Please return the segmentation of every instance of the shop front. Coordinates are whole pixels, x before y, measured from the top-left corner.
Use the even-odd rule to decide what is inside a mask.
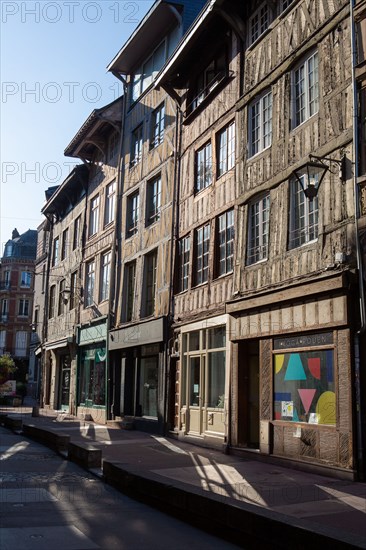
[[[337,291],[333,296],[308,296],[305,300],[279,303],[273,295],[271,305],[269,297],[266,307],[253,308],[257,300],[251,300],[247,309],[244,301],[229,304],[232,313],[230,322],[233,353],[231,404],[231,448],[249,451],[256,449],[260,454],[296,462],[307,469],[321,470],[325,468],[332,470],[341,476],[353,478],[354,474],[354,427],[352,356],[352,331],[348,321],[349,308],[347,295]]]
[[[82,417],[90,417],[96,422],[105,423],[107,419],[107,369],[108,365],[107,356],[107,349],[106,345],[107,329],[106,320],[80,327],[79,332],[79,356],[77,388],[77,416]]]
[[[206,320],[201,322],[190,324],[180,328],[181,349],[179,367],[179,414],[176,429],[180,438],[191,439],[203,444],[219,447],[226,443],[227,433],[227,400],[229,381],[228,365],[230,364],[229,341],[227,334],[226,315]]]
[[[165,384],[166,378],[164,374],[166,361],[165,340],[165,318],[160,318],[136,325],[118,329],[111,331],[109,337],[109,347],[111,355],[114,400],[112,406],[114,418],[123,420],[138,429],[155,433],[163,433],[165,408],[164,409]]]
[[[45,399],[44,405],[56,410],[67,413],[75,414],[75,391],[74,391],[76,376],[76,349],[73,337],[68,337],[55,341],[47,342],[44,352],[45,370],[47,374],[44,381]]]

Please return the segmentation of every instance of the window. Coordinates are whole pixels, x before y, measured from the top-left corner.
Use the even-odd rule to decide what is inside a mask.
[[[85,296],[85,307],[91,306],[94,302],[94,297],[95,275],[95,260],[86,263],[86,272],[85,287],[86,291]]]
[[[69,243],[68,244],[69,234],[69,230],[67,227],[63,232],[62,239],[61,256],[61,260],[63,260],[66,258],[67,254],[67,250]]]
[[[150,225],[154,223],[160,219],[161,201],[161,179],[160,175],[147,183],[147,207],[146,226]]]
[[[89,235],[90,236],[92,236],[98,232],[99,220],[99,195],[98,195],[91,200],[90,213]]]
[[[84,346],[81,351],[80,366],[79,389],[79,404],[83,404],[87,406],[104,406],[106,389],[105,383],[106,377],[106,349],[103,347],[99,348],[92,346]]]
[[[150,148],[156,147],[163,142],[164,137],[165,115],[165,104],[162,104],[152,113],[151,126]]]
[[[19,301],[18,312],[18,316],[28,317],[29,315],[29,300],[27,299],[20,299]]]
[[[127,199],[127,225],[126,238],[130,237],[136,233],[138,229],[139,213],[139,193],[137,192],[130,195]]]
[[[8,289],[11,287],[11,271],[7,270],[4,273],[4,280],[3,284],[1,288]],[[23,273],[26,274],[29,272],[22,272],[21,275],[21,286],[23,286],[22,283],[24,279],[24,282],[27,282],[26,278],[23,279]],[[29,285],[30,287],[30,283],[29,281]]]
[[[108,159],[109,161],[113,159],[118,154],[119,144],[119,133],[116,131],[111,134],[109,141],[108,148]]]
[[[31,287],[32,277],[32,273],[27,271],[22,271],[21,274],[21,279],[20,286],[25,288],[29,288]],[[10,283],[10,272],[8,271],[6,272],[5,273],[5,282],[8,286]]]
[[[142,157],[143,135],[143,126],[142,124],[136,128],[132,133],[131,146],[131,156],[130,165],[132,166],[136,165],[140,161]]]
[[[17,331],[16,333],[15,352],[15,356],[20,357],[26,357],[27,355],[27,347],[28,335],[26,331]]]
[[[281,0],[281,6],[280,11],[282,12],[284,11],[292,4],[293,0]]]
[[[100,301],[107,300],[109,298],[110,278],[111,251],[102,255],[101,267],[100,286]]]
[[[132,320],[134,314],[135,292],[136,268],[136,262],[132,262],[125,265],[125,320],[128,322]]]
[[[2,299],[1,302],[1,321],[4,322],[8,320],[8,299]]]
[[[114,221],[115,201],[116,185],[115,181],[106,186],[106,192],[105,204],[104,223],[105,226],[113,222]]]
[[[251,104],[249,108],[249,156],[252,156],[265,149],[271,145],[272,141],[272,92],[267,92]]]
[[[269,10],[267,4],[264,4],[252,15],[249,22],[250,30],[250,44],[253,44],[265,31],[268,27],[270,22],[269,14]]]
[[[53,253],[52,262],[52,266],[54,266],[58,264],[59,256],[59,237],[57,237],[54,239],[53,246]]]
[[[210,225],[208,224],[200,228],[195,231],[195,285],[198,285],[208,281],[209,257],[210,228]]]
[[[6,346],[6,331],[4,330],[0,330],[0,352],[2,355]]]
[[[75,219],[74,223],[73,236],[73,250],[77,249],[79,247],[80,243],[80,235],[81,221],[81,217],[79,216]]]
[[[188,109],[191,111],[195,110],[225,76],[227,71],[227,64],[225,48],[223,45],[216,57],[201,71],[197,77],[194,92],[194,97]]]
[[[50,287],[49,302],[49,316],[48,314],[49,319],[53,318],[55,315],[55,306],[56,290],[56,286],[54,285]]]
[[[76,306],[76,301],[77,295],[76,297],[77,287],[77,273],[76,271],[71,274],[70,283],[70,299],[69,304],[70,310],[74,309]]]
[[[182,397],[182,405],[197,407],[204,405],[205,407],[223,409],[225,404],[226,348],[226,326],[220,326],[213,328],[205,329],[183,334],[182,379],[181,377]]]
[[[230,210],[218,217],[218,276],[225,275],[233,270],[234,234],[234,210]]]
[[[257,200],[249,205],[248,224],[248,239],[247,260],[247,264],[250,265],[262,260],[267,259],[268,255],[269,241],[269,220],[270,196],[267,195]]]
[[[212,149],[211,142],[208,142],[207,144],[196,152],[196,192],[198,192],[212,184]]]
[[[46,266],[47,265],[43,264],[42,269],[42,293],[44,293],[46,284]]]
[[[294,100],[293,107],[294,111],[293,116],[293,126],[296,127],[308,119],[313,115],[318,112],[318,55],[316,51],[298,67],[293,73],[293,90]]]
[[[150,86],[158,72],[162,67],[166,59],[166,43],[164,39],[153,52],[151,56],[136,70],[133,77],[132,90],[132,101],[136,101],[141,94]]]
[[[189,277],[190,248],[190,238],[191,237],[187,236],[179,240],[178,246],[179,276],[179,280],[178,287],[180,292],[184,291],[188,289]]]
[[[144,279],[145,301],[145,316],[149,316],[154,314],[155,307],[156,285],[157,256],[157,252],[155,251],[145,256],[145,268]]]
[[[317,334],[308,334],[304,339],[295,336],[291,338],[275,338],[273,342],[274,350],[273,357],[274,401],[274,420],[302,423],[336,425],[336,406],[333,337],[332,333]],[[310,349],[313,345],[316,349]]]
[[[217,145],[218,155],[217,166],[218,168],[217,173],[218,177],[234,167],[235,161],[235,123],[232,123],[222,131],[218,135],[218,141]]]
[[[311,202],[305,195],[298,181],[291,181],[290,214],[290,222],[289,245],[290,248],[295,248],[317,239],[318,233],[318,197],[315,197]],[[305,179],[307,177],[304,173],[302,177],[304,186],[306,186]]]
[[[60,282],[59,289],[58,309],[58,314],[59,316],[64,314],[65,310],[65,292],[64,294],[65,288],[65,279],[64,279]]]

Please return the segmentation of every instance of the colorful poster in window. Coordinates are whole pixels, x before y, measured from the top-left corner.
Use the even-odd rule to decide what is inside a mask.
[[[273,363],[274,371],[274,419],[315,424],[336,424],[336,405],[334,389],[334,379],[333,350],[318,350],[316,351],[304,351],[275,354]]]

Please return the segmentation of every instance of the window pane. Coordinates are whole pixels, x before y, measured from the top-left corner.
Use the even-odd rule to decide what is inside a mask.
[[[208,330],[208,348],[210,349],[221,348],[226,346],[226,328],[227,327],[223,326],[222,327],[212,328]]]
[[[141,359],[140,374],[140,400],[141,414],[142,416],[157,417],[158,383],[158,356]]]
[[[225,351],[221,351],[219,352],[212,352],[208,354],[208,388],[207,405],[210,407],[224,408],[225,388]]]
[[[189,404],[192,406],[199,406],[200,394],[200,357],[193,357],[189,359],[190,363],[190,395]]]

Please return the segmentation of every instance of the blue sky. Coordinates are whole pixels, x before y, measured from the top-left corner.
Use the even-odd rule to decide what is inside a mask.
[[[8,1],[2,0],[0,4],[1,12],[1,156],[0,233],[1,255],[4,243],[10,238],[14,226],[22,233],[29,228],[35,229],[42,220],[40,211],[44,203],[44,190],[48,187],[61,183],[70,171],[70,163],[77,163],[76,159],[64,158],[63,151],[92,110],[113,101],[121,92],[121,86],[118,80],[106,71],[106,66],[131,34],[153,3],[153,0],[122,1],[114,0],[84,1]]]

